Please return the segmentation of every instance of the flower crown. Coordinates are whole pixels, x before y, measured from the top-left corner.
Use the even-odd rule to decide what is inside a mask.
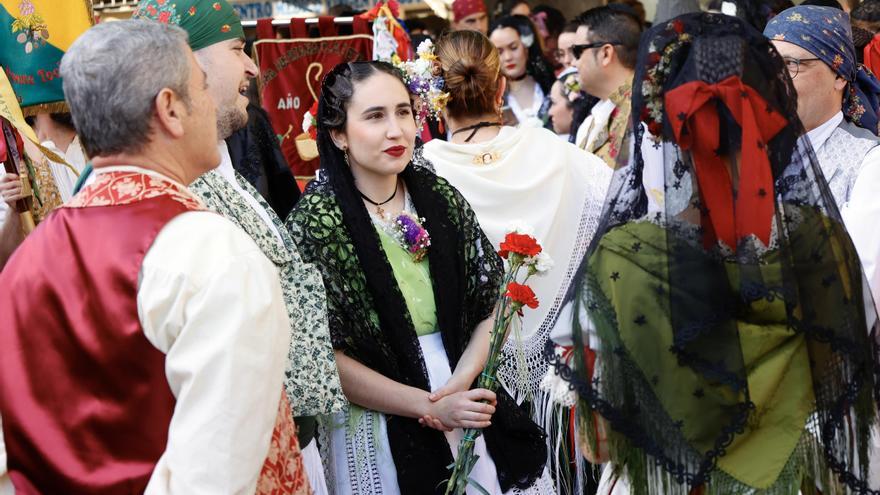
[[[448,101],[449,94],[443,91],[446,82],[440,75],[440,69],[434,50],[434,45],[430,39],[426,39],[417,47],[417,58],[411,61],[402,61],[396,54],[392,55],[391,62],[402,74],[405,83],[409,91],[414,95],[418,97],[416,103],[416,119],[420,129],[429,116],[438,121]]]
[[[560,81],[562,84],[562,90],[563,96],[567,99],[569,103],[573,103],[582,97],[582,94],[577,72],[570,72],[560,77]]]
[[[664,101],[664,86],[669,75],[673,59],[678,50],[692,42],[693,38],[691,34],[684,32],[684,24],[679,20],[673,20],[667,24],[666,31],[676,34],[676,38],[662,49],[661,53],[653,43],[649,47],[646,73],[642,85],[641,91],[645,101],[645,105],[640,116],[642,122],[646,124],[650,133],[656,138],[660,139],[663,127]]]

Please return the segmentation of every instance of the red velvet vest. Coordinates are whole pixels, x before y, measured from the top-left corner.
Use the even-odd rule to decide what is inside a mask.
[[[144,338],[136,303],[139,274],[143,258],[161,229],[176,216],[200,206],[176,185],[129,172],[127,181],[100,181],[73,199],[70,206],[57,209],[23,242],[0,275],[0,409],[11,478],[18,494],[142,494],[166,445],[168,429],[175,403],[164,374],[165,356]]]

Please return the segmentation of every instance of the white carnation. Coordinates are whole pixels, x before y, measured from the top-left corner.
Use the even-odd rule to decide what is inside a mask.
[[[554,267],[554,262],[550,256],[545,252],[543,251],[535,256],[526,259],[525,263],[530,266],[534,266],[535,271],[540,275],[545,274]]]

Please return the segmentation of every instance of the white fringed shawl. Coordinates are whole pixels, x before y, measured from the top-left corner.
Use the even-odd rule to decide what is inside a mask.
[[[512,222],[528,224],[556,265],[546,276],[531,278],[529,282],[540,302],[540,308],[524,312],[519,342],[509,339],[504,352],[511,357],[499,372],[507,389],[518,400],[535,394],[548,366],[541,354],[572,278],[589,245],[598,223],[612,171],[602,160],[564,141],[547,129],[524,127],[519,129],[504,127],[495,139],[483,143],[457,144],[435,140],[424,145],[424,158],[432,163],[438,175],[446,179],[463,194],[472,207],[483,230],[497,249]],[[527,376],[518,378],[516,361],[526,365]],[[495,160],[485,165],[478,158],[489,153]]]

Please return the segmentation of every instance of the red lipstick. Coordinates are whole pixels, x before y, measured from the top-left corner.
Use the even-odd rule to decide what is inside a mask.
[[[406,151],[406,147],[398,145],[397,146],[390,147],[382,151],[394,157],[399,157],[403,155]]]

